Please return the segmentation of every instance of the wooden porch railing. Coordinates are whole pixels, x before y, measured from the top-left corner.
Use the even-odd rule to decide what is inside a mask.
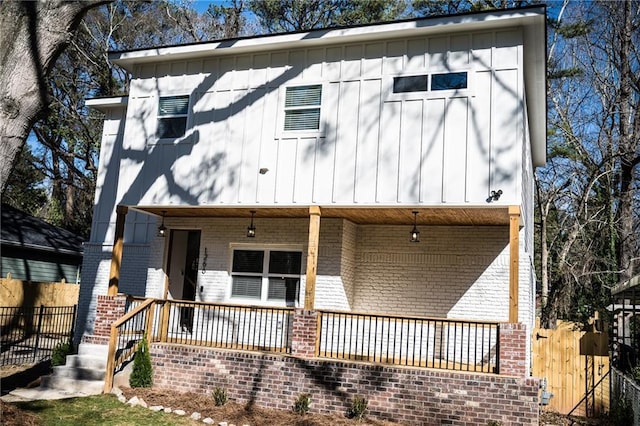
[[[382,315],[362,313],[327,311],[320,311],[317,356],[326,358],[356,360],[399,365],[425,367],[476,372],[496,373],[499,362],[499,323],[490,322]]]
[[[497,373],[499,364],[499,344],[500,326],[498,322],[412,317],[322,310],[318,312],[315,355],[319,357],[474,372]],[[161,342],[210,347],[265,351],[290,354],[292,351],[294,308],[261,307],[174,300],[128,298],[127,313],[112,325],[105,383],[105,393],[112,389],[114,375],[135,353],[142,338],[146,335],[149,342]]]
[[[111,330],[105,384],[105,392],[109,392],[113,385],[113,376],[126,362],[132,359],[140,341],[145,334],[149,342],[163,342],[199,346],[248,350],[256,350],[281,353],[291,353],[291,345],[294,308],[261,307],[174,300],[127,298],[127,313],[112,325]]]

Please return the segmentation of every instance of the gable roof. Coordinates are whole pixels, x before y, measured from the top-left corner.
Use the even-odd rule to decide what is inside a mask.
[[[0,243],[4,246],[9,246],[47,251],[52,252],[69,254],[82,255],[83,251],[83,238],[69,231],[50,224],[40,219],[27,214],[6,204],[2,204],[1,209],[0,234]]]

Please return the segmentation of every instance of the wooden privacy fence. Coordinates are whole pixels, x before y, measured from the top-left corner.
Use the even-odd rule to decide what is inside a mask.
[[[540,327],[540,321],[538,317],[532,336],[533,376],[546,379],[546,390],[554,395],[543,409],[566,414],[570,413],[590,417],[600,416],[609,411],[609,368],[608,335],[597,319],[593,320],[589,330],[581,330],[576,323],[558,321],[556,329],[545,329]]]

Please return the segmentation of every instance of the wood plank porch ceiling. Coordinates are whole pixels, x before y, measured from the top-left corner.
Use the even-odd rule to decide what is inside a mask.
[[[394,207],[390,208],[366,206],[358,207],[328,207],[320,206],[322,218],[343,218],[360,225],[406,225],[414,223],[412,211],[418,211],[417,220],[418,225],[509,225],[509,220],[508,206],[482,207],[457,207],[446,208]],[[165,212],[165,217],[203,218],[226,217],[244,217],[249,218],[251,209],[256,211],[255,218],[309,218],[309,206],[301,207],[265,207],[249,206],[240,208],[236,207],[186,206],[131,206],[132,209],[160,216]]]

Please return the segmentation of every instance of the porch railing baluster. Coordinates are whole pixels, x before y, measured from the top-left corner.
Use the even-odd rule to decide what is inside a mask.
[[[319,356],[329,358],[363,360],[373,362],[478,372],[489,372],[496,371],[497,360],[493,354],[497,351],[498,333],[498,322],[489,322],[378,315],[322,310],[320,314],[319,338],[320,346]]]

